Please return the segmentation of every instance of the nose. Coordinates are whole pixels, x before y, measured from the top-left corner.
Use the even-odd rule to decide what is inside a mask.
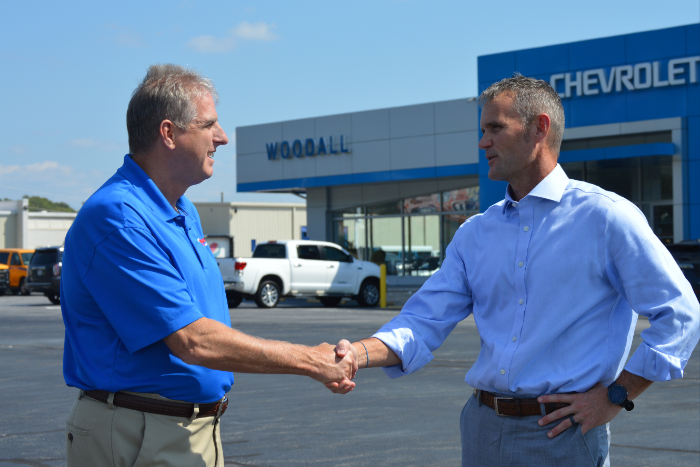
[[[478,146],[481,149],[485,149],[491,146],[492,142],[490,138],[486,138],[488,137],[484,133],[479,141]]]
[[[216,124],[216,129],[214,133],[214,142],[215,146],[224,145],[228,144],[229,141],[227,136],[225,132],[218,122]]]

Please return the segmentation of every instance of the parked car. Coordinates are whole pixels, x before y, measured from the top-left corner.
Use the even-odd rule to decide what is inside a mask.
[[[8,289],[9,287],[9,270],[6,266],[0,265],[0,296],[4,295]]]
[[[25,287],[25,283],[27,274],[27,268],[35,250],[28,249],[6,248],[0,250],[0,265],[7,266],[9,273],[9,288],[12,293],[16,294],[29,295],[29,290]]]
[[[700,300],[700,240],[690,240],[674,244],[667,245],[668,249],[674,258],[695,292],[696,296]]]
[[[379,266],[370,262],[357,260],[346,251],[334,243],[303,240],[296,241],[288,240],[257,244],[252,258],[217,258],[227,292],[229,306],[233,308],[239,305],[242,299],[254,300],[260,308],[271,308],[276,306],[282,296],[318,298],[325,306],[337,306],[344,297],[352,298],[362,306],[371,307],[379,304]]]
[[[53,247],[37,248],[29,265],[29,272],[27,277],[26,286],[31,292],[41,292],[54,304],[60,304],[60,284],[63,250],[62,246]]]

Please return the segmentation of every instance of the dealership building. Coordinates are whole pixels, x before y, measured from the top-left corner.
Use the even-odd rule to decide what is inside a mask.
[[[238,191],[306,193],[308,238],[337,242],[361,259],[385,257],[391,284],[420,284],[439,267],[447,246],[459,225],[466,219],[504,198],[506,183],[488,180],[488,164],[477,146],[480,134],[477,98],[470,98],[241,127],[236,129]],[[559,161],[570,178],[587,181],[628,198],[642,210],[659,239],[668,243],[700,238],[700,23],[686,26],[489,55],[478,57],[479,92],[514,72],[548,81],[560,93],[567,123]]]

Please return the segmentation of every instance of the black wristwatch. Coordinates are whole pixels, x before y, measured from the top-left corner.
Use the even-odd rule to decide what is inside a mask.
[[[628,411],[631,411],[634,407],[634,403],[628,399],[628,393],[625,387],[620,385],[615,381],[608,388],[608,398],[610,402],[616,405],[619,405],[624,408]]]

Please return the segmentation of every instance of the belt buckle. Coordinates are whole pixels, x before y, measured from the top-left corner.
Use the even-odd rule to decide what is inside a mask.
[[[500,416],[510,416],[506,414],[502,414],[499,412],[498,403],[499,399],[508,400],[512,400],[515,398],[509,397],[498,397],[494,396],[494,409],[497,415]]]

